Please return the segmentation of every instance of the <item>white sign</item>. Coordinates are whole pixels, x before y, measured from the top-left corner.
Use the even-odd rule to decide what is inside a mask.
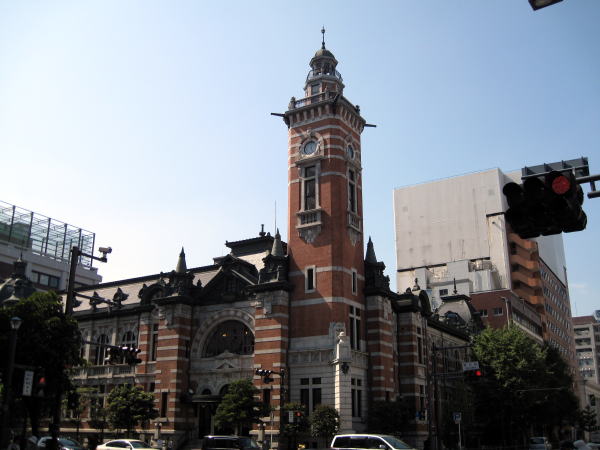
[[[478,361],[471,361],[467,362],[463,362],[463,371],[478,370],[480,369]]]
[[[34,377],[34,372],[29,370],[25,370],[24,372],[23,385],[22,395],[25,396],[31,396],[32,394],[33,381]]]
[[[293,423],[294,421],[294,412],[292,411],[288,411],[288,421],[289,423]]]

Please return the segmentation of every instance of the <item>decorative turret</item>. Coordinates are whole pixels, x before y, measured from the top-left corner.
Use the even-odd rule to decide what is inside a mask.
[[[277,230],[270,253],[263,259],[264,265],[259,274],[259,284],[280,281],[288,281],[288,272],[287,267],[288,263],[288,259],[284,252],[279,230]]]
[[[374,246],[370,236],[367,244],[367,248],[365,260],[365,291],[371,291],[376,290],[385,292],[389,291],[389,277],[384,275],[385,265],[383,262],[378,262],[375,255]]]
[[[323,39],[321,48],[316,52],[310,63],[311,69],[307,76],[305,86],[305,96],[308,97],[325,92],[332,92],[342,94],[344,86],[341,75],[336,69],[338,62],[330,51],[325,48],[325,43],[324,39],[325,29],[322,28]]]

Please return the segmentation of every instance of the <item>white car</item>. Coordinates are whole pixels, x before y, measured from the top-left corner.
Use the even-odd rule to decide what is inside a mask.
[[[415,449],[401,440],[393,436],[376,434],[344,434],[344,435],[335,435],[330,446],[331,449],[341,449],[339,450],[350,449],[354,450],[361,449],[395,450],[415,450]]]
[[[149,444],[143,441],[139,440],[116,439],[118,440],[112,440],[105,443],[97,446],[95,450],[127,449],[154,449]]]

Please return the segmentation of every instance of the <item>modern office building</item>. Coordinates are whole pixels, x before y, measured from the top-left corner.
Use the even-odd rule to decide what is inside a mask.
[[[58,291],[66,289],[69,272],[70,248],[77,245],[84,253],[92,254],[95,243],[95,234],[91,232],[5,202],[0,201],[0,279],[9,279],[13,272],[13,263],[19,259],[26,263],[25,274],[39,290],[54,290]],[[75,282],[79,285],[91,285],[98,284],[102,279],[93,265],[91,259],[82,257],[77,267]]]
[[[544,341],[556,347],[574,368],[576,364],[565,258],[561,235],[547,236],[534,239],[522,239],[510,230],[504,216],[507,207],[502,188],[507,182],[519,180],[519,173],[504,174],[499,168],[400,188],[394,190],[394,204],[397,263],[397,281],[400,289],[417,278],[421,286],[431,294],[432,302],[436,306],[456,285],[457,293],[472,296],[474,302],[485,301],[477,307],[487,314],[490,322],[490,312],[497,317],[510,315],[533,334],[542,336]],[[530,306],[518,306],[521,299],[533,306],[542,321],[535,318]],[[490,308],[489,303],[493,298],[496,305]]]
[[[575,347],[580,375],[583,379],[591,381],[600,385],[600,321],[593,315],[588,316],[578,316],[573,318],[574,328]]]

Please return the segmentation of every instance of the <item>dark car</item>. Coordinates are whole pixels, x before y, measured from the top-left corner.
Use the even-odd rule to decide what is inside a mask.
[[[222,436],[210,435],[204,437],[202,441],[202,450],[255,450],[259,448],[257,444],[249,437],[229,436]]]
[[[60,447],[60,450],[83,450],[83,446],[75,440],[62,437],[58,439]],[[40,438],[37,442],[37,448],[44,448],[48,447],[48,442],[52,440],[52,437],[48,436]]]

